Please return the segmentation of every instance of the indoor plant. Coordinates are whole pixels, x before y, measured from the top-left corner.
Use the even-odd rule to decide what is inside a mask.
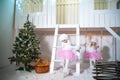
[[[20,70],[24,70],[31,71],[31,67],[30,67],[32,62],[34,62],[38,57],[39,59],[40,49],[39,44],[39,40],[37,38],[35,34],[35,27],[32,22],[29,21],[29,14],[27,17],[27,21],[25,22],[23,27],[25,28],[19,29],[19,33],[17,37],[16,35],[15,42],[13,44],[13,51],[12,49],[13,53],[13,56],[8,58],[12,64],[12,62],[16,62],[16,65],[19,67],[16,69]]]

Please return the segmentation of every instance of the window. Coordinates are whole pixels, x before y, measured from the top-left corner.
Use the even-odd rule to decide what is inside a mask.
[[[117,9],[120,9],[120,0],[117,2]]]
[[[21,10],[25,13],[30,13],[37,12],[41,12],[43,7],[43,0],[16,0],[16,7]]]
[[[108,9],[108,8],[107,4],[108,6],[107,0],[94,0],[94,9],[97,10],[101,10]]]
[[[120,0],[94,0],[94,9],[97,10],[107,10],[110,9],[108,10],[120,9]]]

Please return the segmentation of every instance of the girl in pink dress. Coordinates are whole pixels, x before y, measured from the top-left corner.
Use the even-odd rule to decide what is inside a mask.
[[[90,61],[90,67],[93,68],[96,61],[97,60],[103,59],[102,58],[102,57],[100,53],[98,51],[97,53],[97,48],[99,48],[98,43],[97,45],[98,41],[96,37],[93,37],[87,47],[86,51],[84,55],[85,59],[89,59]]]
[[[61,58],[63,59],[63,68],[64,76],[68,75],[69,73],[69,71],[68,66],[70,61],[76,61],[77,59],[77,57],[73,51],[72,48],[71,44],[69,40],[68,35],[64,34],[62,34],[59,38],[60,42],[61,40],[62,49],[57,52],[57,55]]]

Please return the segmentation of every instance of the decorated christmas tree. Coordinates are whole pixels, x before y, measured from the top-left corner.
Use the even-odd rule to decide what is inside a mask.
[[[18,36],[15,38],[15,42],[13,44],[13,50],[12,50],[13,52],[13,56],[8,58],[10,60],[11,64],[12,62],[16,62],[16,66],[17,65],[19,70],[24,70],[31,71],[31,69],[30,64],[34,62],[37,58],[39,58],[40,51],[39,42],[39,41],[36,36],[35,31],[35,29],[34,31],[35,27],[32,22],[29,21],[29,14],[27,17],[27,21],[25,22],[23,27],[25,28],[19,30]]]

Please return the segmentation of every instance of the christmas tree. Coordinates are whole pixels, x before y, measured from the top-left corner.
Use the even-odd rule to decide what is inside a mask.
[[[16,65],[20,67],[18,69],[26,70],[29,71],[31,70],[30,65],[30,64],[36,60],[38,58],[39,58],[40,49],[39,45],[39,41],[36,36],[35,33],[35,27],[32,22],[29,21],[29,14],[27,17],[27,21],[25,22],[23,27],[25,28],[19,30],[19,34],[18,35],[15,39],[15,41],[13,45],[13,51],[12,49],[13,53],[13,56],[8,58],[12,64],[12,62],[16,62]]]

